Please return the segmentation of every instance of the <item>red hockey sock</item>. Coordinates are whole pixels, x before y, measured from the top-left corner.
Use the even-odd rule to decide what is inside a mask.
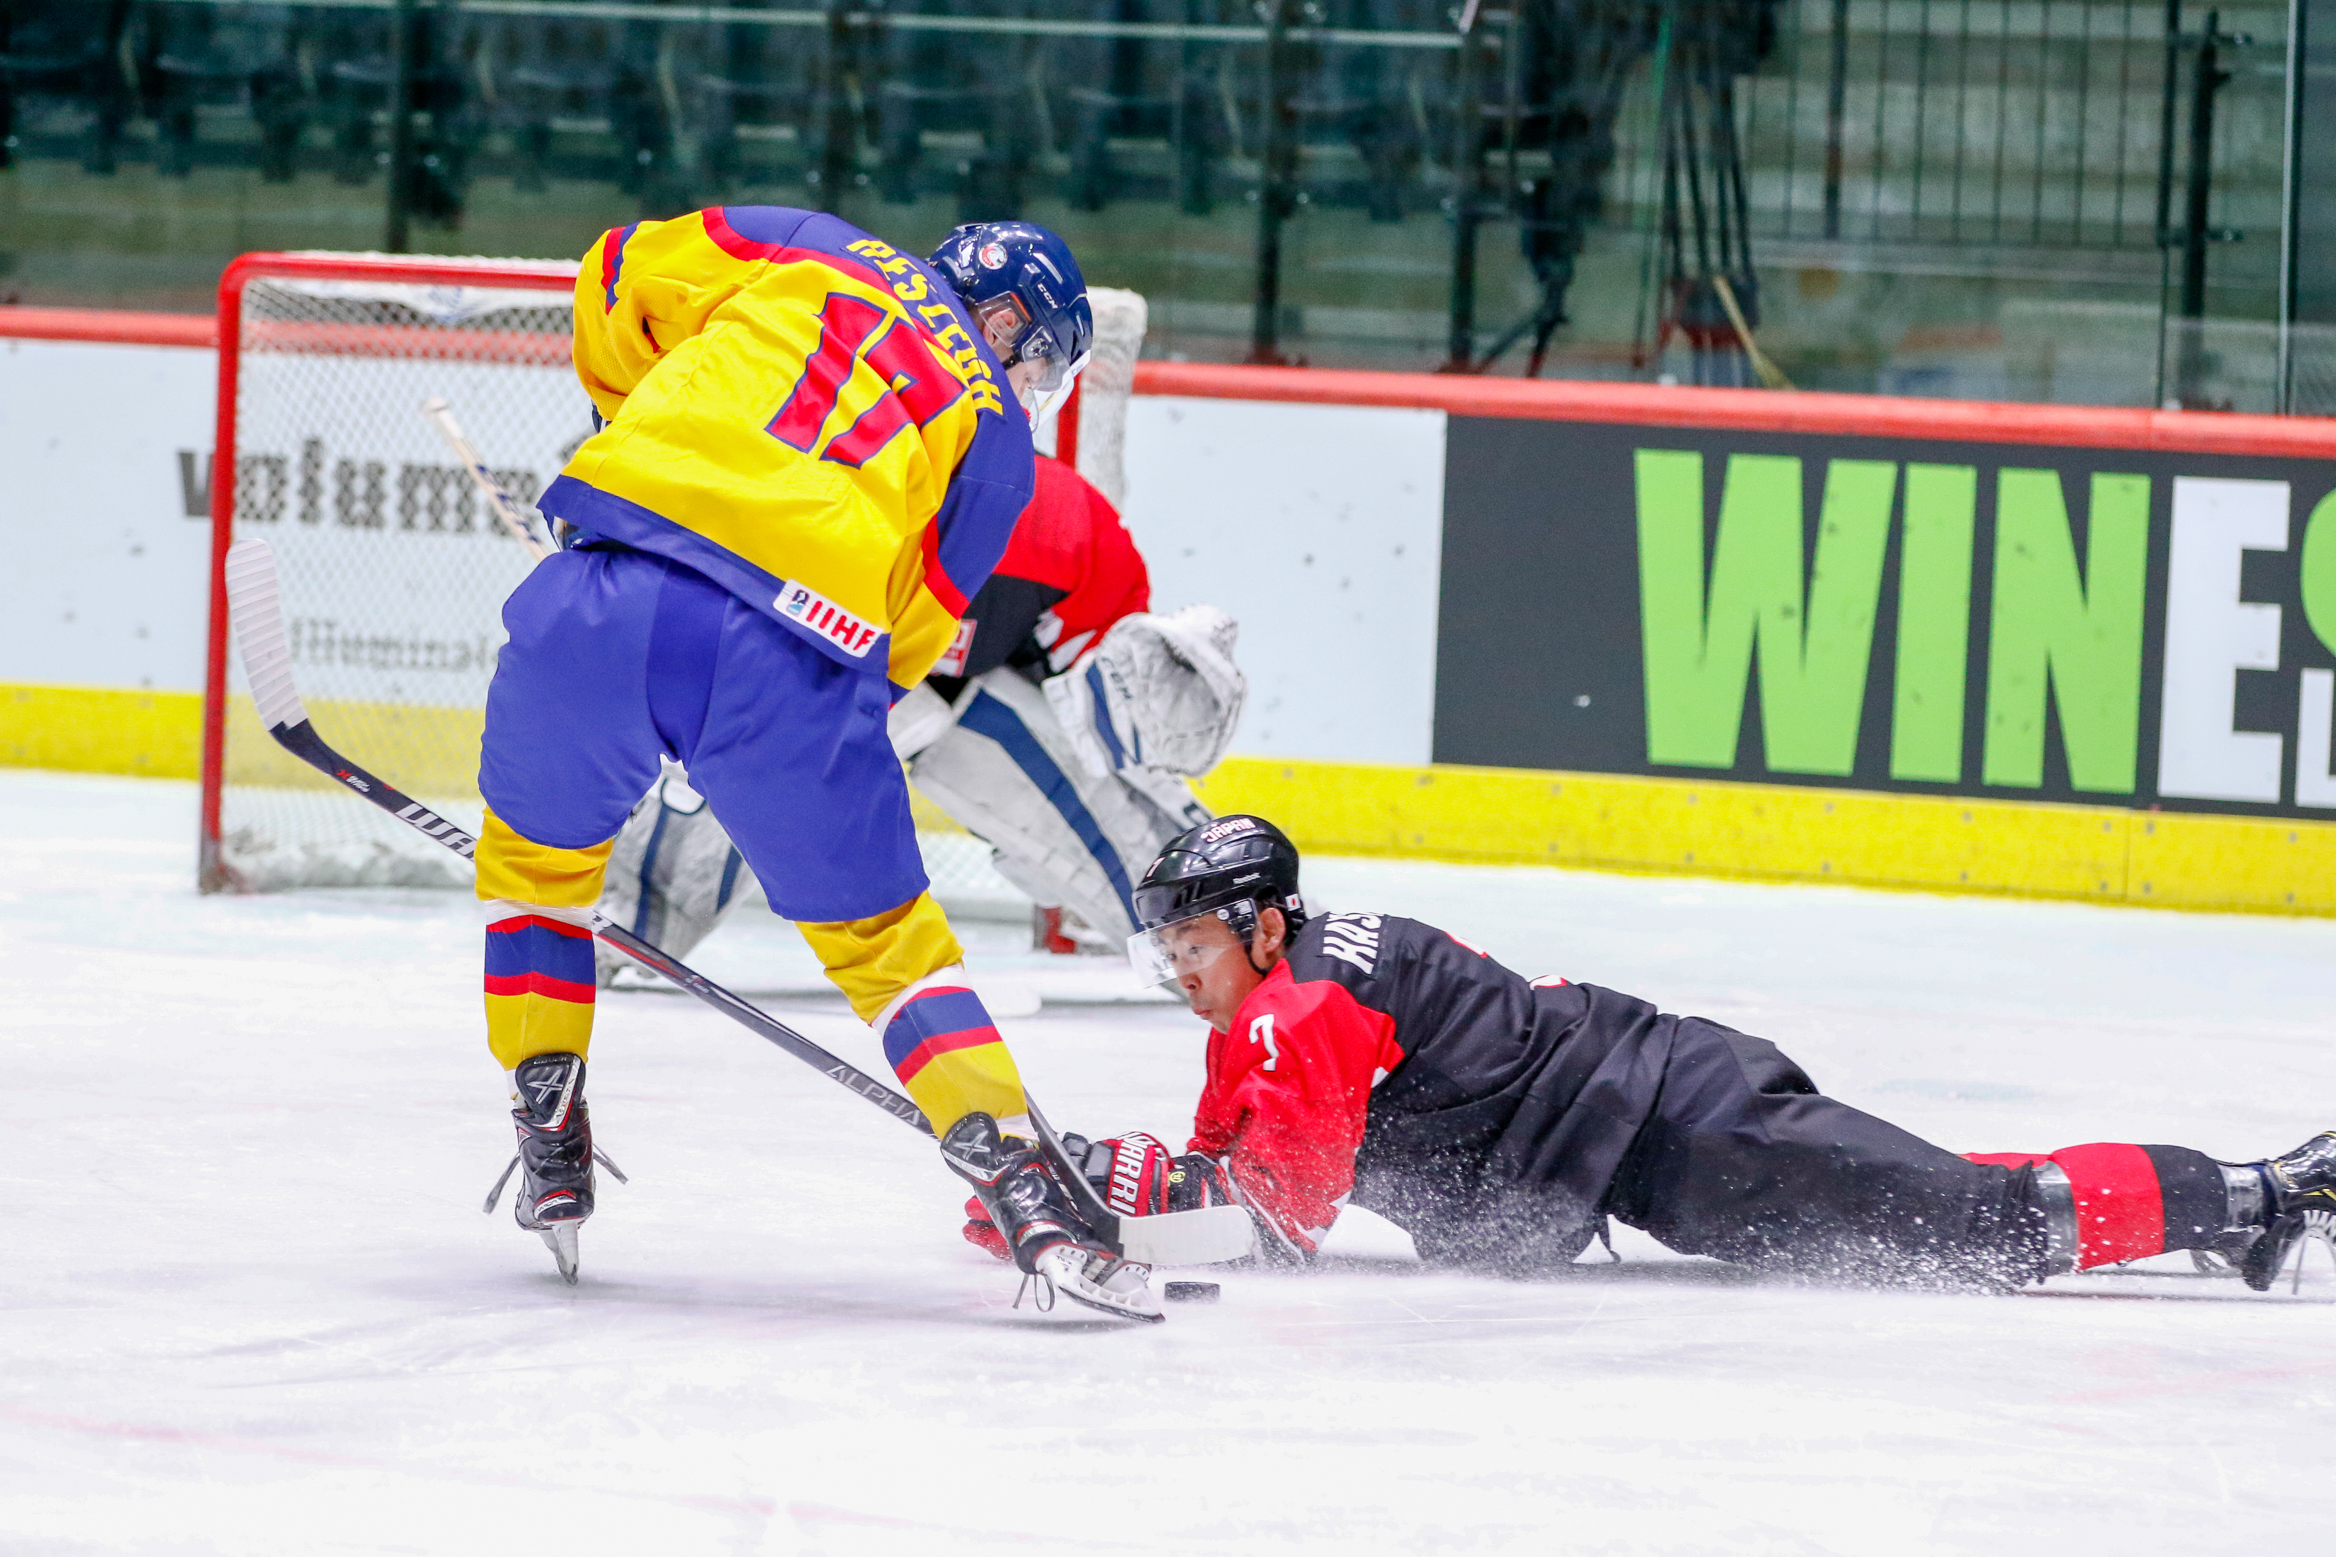
[[[2130,1260],[2174,1249],[2198,1247],[2212,1240],[2224,1223],[2227,1195],[2219,1166],[2199,1152],[2181,1147],[2096,1143],[2061,1149],[2046,1157],[2025,1153],[1965,1155],[1974,1162],[2016,1168],[2049,1161],[2067,1174],[2076,1208],[2079,1269]]]

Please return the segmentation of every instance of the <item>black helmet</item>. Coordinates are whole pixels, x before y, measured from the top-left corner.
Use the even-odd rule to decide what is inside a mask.
[[[1253,815],[1235,814],[1198,824],[1172,839],[1147,871],[1133,895],[1138,933],[1129,939],[1130,957],[1140,971],[1159,982],[1173,982],[1171,950],[1153,932],[1210,913],[1226,921],[1252,956],[1259,908],[1280,908],[1292,933],[1306,918],[1298,883],[1300,854],[1290,840],[1273,824]]]
[[[1305,919],[1299,889],[1299,853],[1290,841],[1274,824],[1252,815],[1234,814],[1191,827],[1171,841],[1147,871],[1133,897],[1137,921],[1146,931],[1239,901],[1281,908],[1293,927]]]

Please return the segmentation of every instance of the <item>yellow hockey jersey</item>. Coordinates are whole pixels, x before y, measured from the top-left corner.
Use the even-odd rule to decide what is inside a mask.
[[[967,602],[993,570],[1034,487],[1030,428],[996,358],[952,291],[927,265],[829,214],[777,207],[725,207],[609,231],[585,257],[575,292],[575,369],[604,424],[576,453],[537,506],[589,533],[667,557],[703,573],[850,666],[884,670],[896,688],[915,686],[949,646]]]

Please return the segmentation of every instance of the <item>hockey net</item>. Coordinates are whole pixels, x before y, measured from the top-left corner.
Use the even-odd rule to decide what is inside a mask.
[[[246,256],[230,268],[220,294],[220,393],[210,647],[203,780],[201,884],[205,890],[272,891],[311,886],[470,886],[469,865],[347,794],[277,746],[260,726],[224,623],[223,557],[234,539],[265,535],[276,553],[296,676],[321,733],[357,762],[475,833],[483,812],[475,777],[486,691],[501,644],[500,605],[533,562],[495,523],[482,496],[419,407],[442,397],[507,490],[529,505],[590,431],[589,406],[570,368],[572,264],[411,256],[299,254]],[[1142,298],[1123,292],[1098,300],[1113,322],[1076,400],[1076,462],[1117,501],[1125,399],[1142,330]],[[957,912],[1028,913],[1028,901],[990,868],[987,848],[920,797],[914,809],[935,892]]]

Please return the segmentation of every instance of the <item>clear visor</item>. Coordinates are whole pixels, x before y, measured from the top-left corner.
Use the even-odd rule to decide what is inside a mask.
[[[1239,902],[1136,933],[1126,941],[1130,963],[1138,978],[1146,984],[1173,986],[1184,976],[1201,973],[1229,952],[1245,956],[1257,922],[1254,903]]]
[[[1037,369],[1035,377],[1017,393],[1034,427],[1061,406],[1087,362],[1089,353],[1072,360],[1048,328],[1034,324],[1030,314],[1017,297],[1007,293],[976,306],[976,318],[1004,366],[1032,365]]]
[[[1033,427],[1043,423],[1048,416],[1057,413],[1068,398],[1079,374],[1090,359],[1088,355],[1083,355],[1063,368],[1057,358],[1047,358],[1045,371],[1038,382],[1023,394],[1022,399]]]

